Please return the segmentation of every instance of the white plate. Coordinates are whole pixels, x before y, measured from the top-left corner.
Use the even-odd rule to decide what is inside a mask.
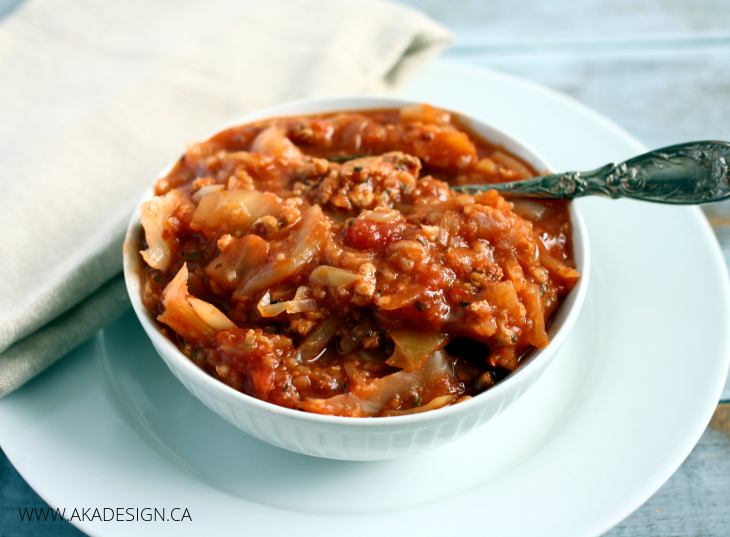
[[[477,432],[444,448],[397,460],[361,463],[315,459],[278,449],[247,436],[204,407],[175,380],[154,351],[130,312],[23,388],[0,401],[0,444],[17,469],[50,505],[71,511],[96,507],[103,516],[137,517],[137,508],[165,508],[165,516],[189,514],[191,521],[73,521],[85,533],[107,536],[182,535],[278,535],[359,536],[402,533],[427,536],[482,534],[543,536],[600,535],[636,509],[676,470],[699,438],[711,416],[726,377],[730,355],[730,286],[717,242],[699,209],[593,199],[580,201],[593,246],[592,278],[583,312],[552,367],[521,400]],[[535,85],[497,73],[440,62],[429,67],[403,95],[468,112],[507,130],[535,148],[559,169],[587,169],[643,151],[642,145],[602,117],[566,98]]]

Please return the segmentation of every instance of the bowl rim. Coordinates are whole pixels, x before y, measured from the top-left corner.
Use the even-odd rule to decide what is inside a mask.
[[[162,358],[171,369],[168,358],[191,379],[231,401],[251,407],[261,413],[314,424],[344,426],[357,429],[401,427],[405,424],[414,425],[436,421],[448,421],[454,416],[476,411],[492,400],[498,400],[548,365],[551,355],[541,362],[540,357],[549,352],[557,353],[567,337],[579,314],[586,295],[590,271],[590,247],[585,223],[574,202],[569,204],[573,235],[572,239],[576,266],[581,275],[577,284],[560,305],[554,316],[564,312],[561,325],[554,328],[548,346],[533,350],[527,360],[493,387],[463,402],[420,413],[369,419],[318,414],[282,407],[238,391],[217,379],[196,365],[175,346],[173,342],[162,334],[152,313],[145,308],[141,300],[140,273],[143,261],[137,247],[142,228],[139,213],[139,205],[152,197],[156,181],[167,174],[176,163],[176,158],[160,172],[145,191],[132,214],[124,240],[123,255],[125,284],[134,310],[145,331],[160,355],[160,345],[167,351]],[[287,115],[306,115],[322,113],[399,107],[422,102],[388,96],[374,95],[351,95],[302,99],[278,104],[255,111],[228,122],[201,140],[206,140],[218,133],[234,126]],[[467,123],[472,129],[493,142],[491,134],[503,140],[497,144],[525,159],[536,168],[548,171],[553,169],[538,152],[508,132],[474,116],[449,108],[445,108]]]

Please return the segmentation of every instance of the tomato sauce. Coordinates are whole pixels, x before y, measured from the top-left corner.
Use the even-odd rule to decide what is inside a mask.
[[[157,181],[154,197],[140,208],[145,236],[142,240],[144,305],[156,315],[162,330],[199,366],[234,389],[280,406],[318,413],[357,417],[391,416],[431,410],[462,401],[487,389],[515,369],[531,349],[549,344],[546,329],[552,314],[580,277],[572,260],[571,226],[566,202],[507,200],[492,190],[475,196],[457,193],[449,186],[471,183],[494,183],[531,177],[538,173],[523,161],[475,135],[448,112],[424,104],[395,109],[277,118],[231,128],[192,146],[167,175]]]

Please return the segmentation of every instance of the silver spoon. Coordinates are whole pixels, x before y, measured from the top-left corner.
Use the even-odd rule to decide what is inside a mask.
[[[569,172],[545,175],[529,179],[505,183],[464,185],[454,187],[457,191],[472,194],[492,189],[522,197],[557,199],[570,199],[590,195],[596,195],[614,198],[622,197],[668,204],[699,204],[723,200],[730,197],[730,143],[718,141],[702,141],[680,144],[648,152],[617,164],[608,164],[595,170],[586,172]]]

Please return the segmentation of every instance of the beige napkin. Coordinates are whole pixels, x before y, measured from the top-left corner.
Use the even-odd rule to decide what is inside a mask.
[[[448,43],[448,32],[417,11],[377,0],[146,1],[30,0],[0,24],[0,325],[0,397],[30,379],[124,311],[128,304],[121,274],[121,248],[124,229],[138,199],[164,165],[182,152],[187,142],[199,139],[241,114],[277,102],[309,96],[392,91]]]

